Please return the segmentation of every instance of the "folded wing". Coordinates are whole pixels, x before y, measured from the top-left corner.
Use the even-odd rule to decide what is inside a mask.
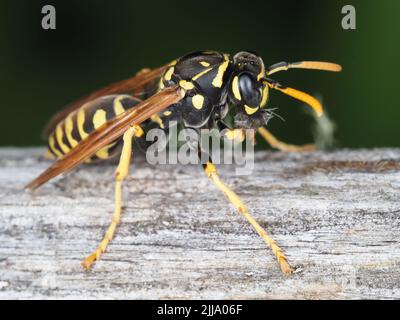
[[[80,164],[99,150],[106,145],[110,143],[123,135],[130,126],[139,125],[143,122],[148,119],[155,113],[159,112],[182,99],[185,93],[183,89],[176,87],[171,87],[163,90],[138,104],[133,108],[128,110],[91,133],[86,139],[82,141],[63,157],[55,162],[46,170],[40,175],[25,187],[29,189],[35,189],[46,182],[62,173],[69,171]]]

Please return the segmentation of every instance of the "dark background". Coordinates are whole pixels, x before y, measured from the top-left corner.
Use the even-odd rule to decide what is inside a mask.
[[[86,1],[8,1],[0,1],[0,78],[1,108],[0,145],[41,145],[40,132],[51,115],[67,103],[111,82],[131,76],[144,67],[157,67],[188,52],[203,49],[212,49],[234,54],[242,50],[254,50],[262,56],[266,66],[283,60],[294,61],[305,59],[327,60],[341,63],[345,70],[339,74],[314,71],[298,70],[278,74],[273,77],[283,83],[312,94],[321,94],[326,109],[337,126],[336,138],[340,147],[367,147],[400,146],[400,117],[398,79],[400,68],[400,0],[373,1],[223,1]],[[270,123],[270,129],[279,137],[290,142],[298,143],[311,142],[311,127],[314,120],[306,112],[302,104],[278,92],[272,92],[270,107],[279,107],[278,114],[285,118],[285,122],[275,118]],[[55,5],[57,12],[57,30],[43,30],[41,26],[41,7],[46,4]],[[341,8],[346,4],[354,5],[357,12],[357,30],[343,30],[341,26]]]

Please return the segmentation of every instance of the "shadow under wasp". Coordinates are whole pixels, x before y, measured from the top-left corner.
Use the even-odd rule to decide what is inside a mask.
[[[282,92],[309,105],[319,115],[323,114],[322,106],[314,97],[295,89],[284,86],[269,77],[274,73],[296,68],[321,70],[339,72],[342,66],[330,62],[304,61],[291,63],[281,62],[265,68],[263,61],[256,53],[244,51],[231,56],[227,54],[214,51],[202,51],[188,54],[166,65],[156,69],[144,69],[133,77],[113,84],[95,92],[84,98],[71,104],[54,116],[44,130],[44,135],[48,139],[49,153],[58,160],[25,187],[34,189],[62,173],[69,171],[84,162],[111,158],[120,155],[120,160],[115,172],[115,208],[111,223],[98,247],[82,263],[83,267],[89,269],[104,252],[113,237],[121,215],[121,194],[122,182],[128,174],[132,151],[133,139],[143,142],[147,128],[155,126],[167,130],[170,122],[178,122],[187,128],[202,129],[225,129],[234,138],[245,129],[255,129],[268,142],[274,147],[288,151],[297,151],[313,149],[311,145],[299,146],[289,145],[279,141],[264,127],[271,114],[267,106],[270,89]],[[272,250],[284,275],[293,271],[282,250],[265,230],[257,223],[236,193],[221,181],[210,156],[203,166],[206,174],[218,189],[222,191],[237,210],[243,215]],[[233,126],[229,126],[223,121],[231,109],[234,113]]]

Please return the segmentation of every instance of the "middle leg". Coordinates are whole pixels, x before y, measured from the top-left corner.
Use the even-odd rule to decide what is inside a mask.
[[[271,147],[275,148],[281,151],[288,152],[301,152],[313,151],[317,150],[315,144],[294,145],[285,143],[277,139],[270,131],[263,127],[260,127],[257,131],[262,137],[265,141],[271,145]]]

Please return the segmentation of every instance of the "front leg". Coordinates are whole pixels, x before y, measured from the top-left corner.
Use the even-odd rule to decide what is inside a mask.
[[[244,130],[239,128],[240,129],[234,129],[232,128],[222,120],[218,120],[216,123],[217,127],[220,132],[223,132],[225,137],[229,140],[233,140],[239,143],[241,143],[245,140],[246,136],[246,134]],[[254,138],[253,141],[254,143]]]
[[[293,273],[293,269],[288,262],[283,251],[270,236],[257,222],[250,214],[246,206],[234,191],[222,182],[220,179],[215,166],[212,162],[212,160],[208,155],[208,160],[206,164],[203,165],[206,174],[213,183],[228,199],[233,206],[243,215],[265,242],[271,249],[275,256],[279,264],[281,271],[286,275]]]

